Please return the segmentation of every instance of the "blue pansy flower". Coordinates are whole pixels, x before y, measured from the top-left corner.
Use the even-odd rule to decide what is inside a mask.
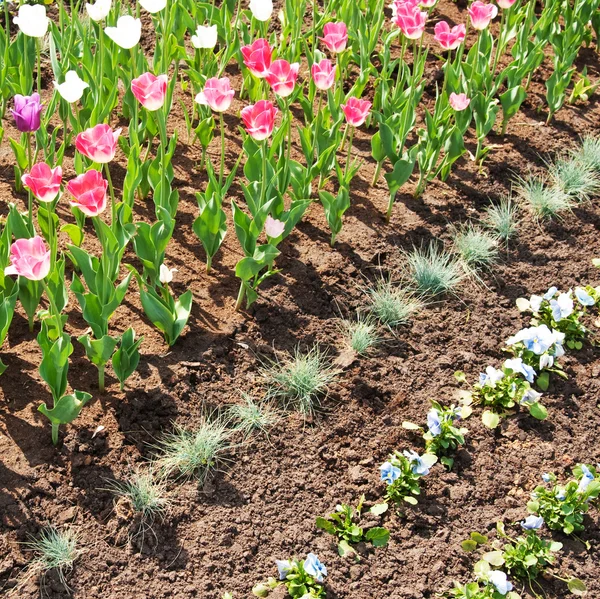
[[[556,341],[555,336],[549,328],[545,325],[541,325],[537,327],[530,327],[522,329],[515,335],[507,340],[507,345],[513,345],[520,342],[529,350],[538,355],[544,354]]]
[[[564,489],[558,489],[555,495],[558,501],[564,501],[566,498],[566,493]]]
[[[489,582],[494,585],[498,593],[505,595],[513,589],[513,585],[507,579],[507,574],[499,570],[496,570],[489,573],[488,578]]]
[[[556,286],[551,286],[546,293],[545,295],[544,293],[543,299],[547,300],[551,300],[549,299],[553,298],[557,291],[558,290]]]
[[[585,464],[581,464],[581,469],[583,476],[580,480],[578,488],[578,492],[584,493],[587,489],[589,485],[595,478],[593,474]]]
[[[538,402],[542,395],[542,394],[538,392],[533,389],[528,389],[523,395],[520,401],[520,405],[530,405]]]
[[[591,306],[595,305],[595,301],[589,293],[584,289],[578,286],[575,290],[575,295],[579,303],[584,306]]]
[[[440,435],[442,430],[441,427],[441,423],[437,409],[431,409],[427,415],[427,424],[429,431],[434,437]]]
[[[544,473],[542,476],[542,480],[547,483],[551,482],[553,479],[552,475],[548,473]]]
[[[313,577],[317,582],[323,582],[325,576],[327,576],[327,570],[324,564],[321,563],[316,555],[310,552],[304,562],[303,567],[306,573]]]
[[[525,520],[521,522],[521,527],[526,530],[538,530],[543,525],[544,521],[541,516],[529,515]]]
[[[553,317],[556,322],[558,322],[564,318],[566,318],[572,314],[574,305],[573,301],[569,293],[560,293],[557,299],[550,300],[550,305]]]
[[[482,387],[484,386],[488,386],[492,388],[495,388],[497,382],[501,381],[504,377],[504,372],[491,366],[487,366],[485,373],[480,373],[479,379],[479,383]]]
[[[293,564],[288,560],[275,560],[276,564],[279,574],[279,580],[285,580],[288,574],[293,568]]]
[[[532,295],[530,298],[529,302],[531,310],[536,313],[539,312],[542,302],[544,298],[542,296],[536,295]]]
[[[417,453],[413,451],[404,451],[403,454],[408,459],[411,464],[412,472],[421,476],[427,475],[430,471],[430,465]]]
[[[386,462],[380,466],[381,476],[381,480],[385,482],[389,485],[393,484],[401,475],[401,470],[397,467],[393,466],[390,462]]]
[[[521,374],[528,382],[533,383],[536,373],[534,369],[530,366],[524,363],[521,358],[512,358],[514,359],[509,359],[504,362],[504,368],[509,369],[516,374]]]

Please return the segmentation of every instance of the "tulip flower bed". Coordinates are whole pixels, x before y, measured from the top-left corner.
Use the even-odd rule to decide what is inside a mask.
[[[446,596],[484,599],[569,596],[569,591],[599,597],[600,519],[597,507],[600,355],[597,348],[600,241],[600,110],[593,91],[600,74],[598,55],[599,1],[545,2],[379,1],[272,2],[261,0],[222,3],[97,0],[96,4],[2,5],[0,48],[0,437],[0,588],[10,597],[132,598],[352,597],[380,599]],[[584,136],[591,149],[586,160],[572,157]],[[49,561],[48,547],[59,548],[64,559]],[[536,567],[525,562],[530,551],[542,556]]]

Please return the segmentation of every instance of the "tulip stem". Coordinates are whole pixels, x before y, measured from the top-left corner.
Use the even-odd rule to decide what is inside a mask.
[[[37,92],[41,95],[41,51],[39,39],[35,38],[36,53],[37,63]]]
[[[35,231],[33,220],[33,202],[31,190],[28,187],[28,222],[30,235],[34,237]],[[31,131],[27,133],[27,144],[28,164],[28,168],[31,172],[32,164],[31,136]]]
[[[105,389],[105,365],[103,364],[99,366],[98,367],[98,377],[99,391],[104,393]]]
[[[347,157],[344,175],[344,180],[346,180],[349,171],[349,167],[351,158],[353,140],[355,129],[355,127],[351,127],[350,132]],[[348,183],[347,181],[344,182]]]
[[[237,298],[235,307],[235,311],[239,311],[241,309],[245,293],[244,281],[241,281],[241,282]]]
[[[219,184],[221,187],[224,174],[225,148],[225,141],[224,124],[223,113],[219,112],[220,127],[221,139],[221,154],[220,165],[219,180]]]
[[[58,336],[62,335],[63,329],[61,316],[56,304],[53,296],[45,280],[41,278],[40,282],[48,298],[50,305],[51,310],[51,314],[54,318],[58,332]]]
[[[260,207],[264,206],[266,199],[267,187],[266,183],[267,175],[267,155],[268,143],[266,139],[262,142],[262,170],[261,193],[261,202]]]
[[[58,443],[59,431],[59,424],[52,422],[51,425],[51,437],[53,445],[57,445]]]
[[[382,166],[382,162],[377,162],[377,164],[376,168],[372,182],[372,187],[376,187],[378,182]]]
[[[116,227],[116,207],[114,189],[108,163],[104,163],[104,168],[109,187],[109,191],[111,199],[111,223]]]

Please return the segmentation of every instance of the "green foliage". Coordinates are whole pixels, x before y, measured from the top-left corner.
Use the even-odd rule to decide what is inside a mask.
[[[526,179],[518,179],[515,184],[514,190],[517,195],[525,206],[531,211],[536,218],[542,221],[558,217],[563,213],[571,209],[572,205],[571,199],[561,188],[554,186],[547,186],[543,179],[534,177],[530,177]]]
[[[455,250],[460,256],[467,267],[476,270],[482,268],[488,268],[498,260],[498,239],[486,230],[472,224],[469,224],[456,230],[453,241]]]
[[[584,162],[568,156],[563,156],[558,158],[553,162],[548,165],[548,169],[549,175],[555,186],[562,191],[568,196],[574,200],[582,202],[589,200],[600,193],[600,176],[593,167]]]
[[[188,430],[176,426],[174,432],[164,436],[159,445],[161,451],[158,457],[157,465],[164,474],[185,478],[195,477],[200,485],[204,484],[208,476],[218,465],[223,458],[230,445],[229,441],[231,434],[225,421],[219,418],[213,419],[205,418],[195,430]]]
[[[588,135],[583,138],[581,142],[581,146],[573,152],[573,156],[574,160],[587,166],[593,169],[596,173],[600,173],[600,137],[590,136]]]
[[[335,536],[339,539],[338,552],[342,557],[351,553],[356,554],[355,549],[350,545],[365,541],[370,541],[374,547],[384,546],[388,543],[390,534],[388,530],[382,527],[372,527],[365,531],[362,527],[359,526],[363,506],[365,499],[363,494],[356,508],[346,504],[338,504],[333,513],[329,514],[326,518],[320,517],[316,518],[316,526],[326,532]]]
[[[239,430],[246,436],[250,436],[253,432],[258,431],[267,434],[269,428],[273,426],[280,420],[280,416],[270,403],[255,401],[249,394],[241,393],[245,403],[235,404],[229,408],[228,413],[232,420],[236,422],[235,429]]]
[[[143,338],[135,339],[135,331],[131,327],[122,334],[119,343],[119,347],[112,357],[112,363],[113,369],[120,383],[121,390],[123,390],[125,381],[131,376],[138,366],[140,358],[139,347]]]
[[[374,287],[367,287],[366,292],[370,304],[369,309],[372,315],[384,325],[390,328],[394,328],[408,323],[411,317],[423,307],[423,302],[413,293],[395,284],[389,279],[381,278]]]
[[[35,552],[36,556],[29,567],[30,573],[44,575],[53,570],[57,572],[60,581],[67,589],[66,575],[72,568],[74,563],[83,552],[78,548],[79,537],[72,529],[61,530],[51,527],[42,531],[37,539],[27,543],[28,547]]]
[[[488,226],[493,229],[498,238],[506,243],[518,235],[518,220],[519,210],[518,206],[509,195],[500,199],[499,203],[490,205],[486,210],[486,216],[485,221]]]
[[[415,248],[406,256],[410,278],[418,290],[423,293],[434,296],[455,291],[464,278],[464,273],[459,262],[452,254],[448,253],[435,242],[431,242],[429,246],[422,248]]]
[[[396,451],[388,457],[388,462],[380,467],[383,473],[385,467],[390,465],[393,469],[393,482],[390,483],[390,479],[386,481],[388,484],[385,496],[385,501],[400,504],[404,502],[414,505],[418,504],[416,498],[420,493],[420,481],[421,477],[429,473],[429,468],[437,462],[437,456],[427,453],[421,456],[413,452],[406,452],[402,453]]]
[[[516,578],[523,580],[531,580],[535,579],[546,570],[548,566],[553,564],[555,560],[555,553],[561,550],[562,544],[558,542],[549,541],[540,537],[536,530],[527,530],[525,536],[518,537],[514,540],[511,540],[503,546],[502,550],[503,554],[504,566],[507,572]]]
[[[363,356],[367,355],[370,349],[377,345],[380,341],[376,325],[372,318],[368,316],[364,316],[359,313],[355,320],[342,320],[342,329],[347,346],[358,355]]]
[[[583,465],[579,465],[574,470],[575,479],[570,480],[564,485],[558,485],[555,476],[550,476],[550,488],[541,485],[536,487],[527,506],[530,513],[541,516],[550,530],[561,530],[566,534],[578,533],[584,530],[584,516],[592,505],[596,502],[600,493],[600,481],[596,478],[586,483],[586,476],[582,469]],[[596,470],[592,465],[585,466],[591,474],[596,477]]]
[[[280,400],[286,409],[292,408],[297,410],[304,415],[313,415],[320,405],[321,399],[327,393],[330,386],[340,373],[330,362],[327,355],[316,344],[304,354],[297,348],[294,353],[274,362],[262,370],[267,386],[267,398]]]

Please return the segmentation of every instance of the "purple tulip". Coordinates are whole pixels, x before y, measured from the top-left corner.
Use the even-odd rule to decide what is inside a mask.
[[[18,130],[25,133],[37,131],[40,127],[40,116],[42,109],[39,93],[34,93],[30,96],[23,96],[19,94],[15,95],[14,100],[14,108],[12,112]]]

